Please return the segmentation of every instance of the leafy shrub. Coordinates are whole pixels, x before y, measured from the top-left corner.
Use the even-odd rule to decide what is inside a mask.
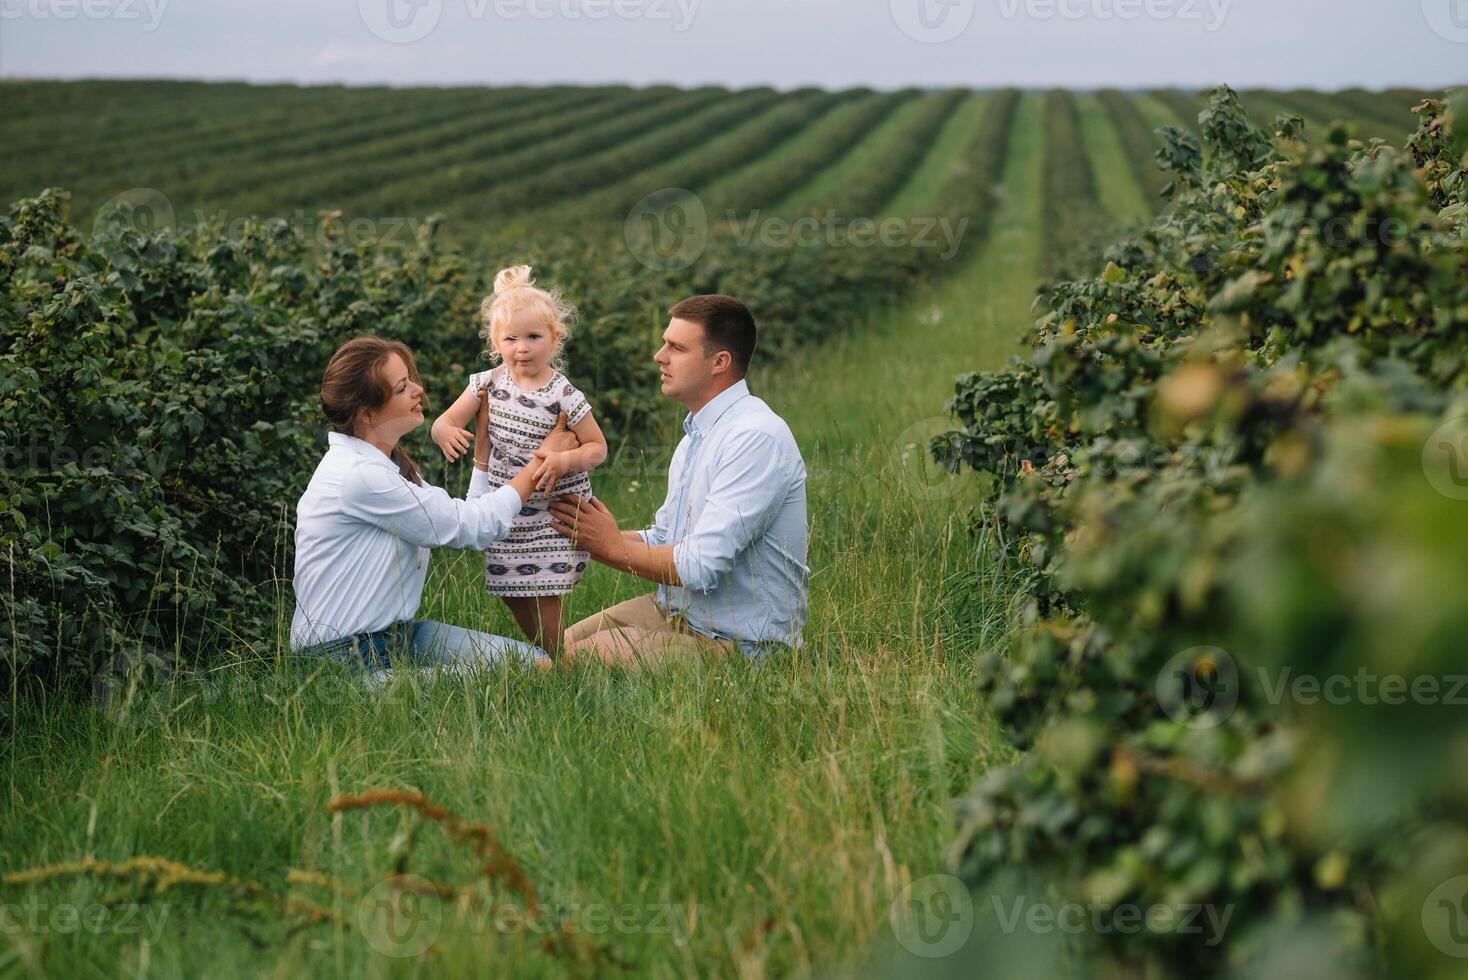
[[[1250,125],[1226,87],[1202,114],[1202,146],[1177,129],[1164,132],[1171,205],[1147,232],[1110,249],[1100,277],[1054,285],[1030,352],[1003,371],[961,376],[951,406],[962,426],[932,441],[938,461],[994,474],[996,493],[983,518],[1025,573],[1028,628],[1012,650],[987,654],[984,671],[998,717],[1024,756],[987,776],[963,804],[962,868],[972,881],[1044,880],[1061,900],[1106,907],[1226,909],[1232,918],[1222,941],[1177,927],[1090,930],[1083,945],[1090,966],[1165,976],[1223,972],[1373,976],[1389,964],[1412,976],[1452,976],[1456,965],[1423,926],[1433,887],[1468,869],[1463,766],[1443,763],[1468,751],[1468,725],[1444,699],[1465,623],[1461,565],[1468,529],[1463,503],[1433,489],[1431,433],[1468,409],[1468,221],[1464,221],[1464,144],[1442,102],[1419,105],[1423,125],[1405,152],[1350,143],[1341,129],[1312,144],[1295,117],[1278,119],[1273,140]],[[1439,680],[1439,698],[1407,705],[1295,695],[1297,677]]]

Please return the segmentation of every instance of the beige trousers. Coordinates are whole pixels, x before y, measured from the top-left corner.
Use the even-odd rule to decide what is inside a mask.
[[[651,665],[663,660],[703,654],[722,656],[737,652],[737,647],[731,641],[704,636],[691,629],[681,616],[667,617],[656,602],[656,593],[650,593],[615,605],[580,621],[566,629],[564,636],[565,655],[569,658],[596,656],[608,663],[627,665]]]

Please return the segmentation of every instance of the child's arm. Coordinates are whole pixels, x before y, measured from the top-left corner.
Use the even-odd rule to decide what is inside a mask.
[[[482,400],[480,395],[471,384],[452,405],[433,422],[430,435],[449,461],[454,462],[469,449],[473,437],[465,431],[465,426],[476,416]],[[487,454],[487,448],[480,451]]]
[[[608,454],[606,439],[592,413],[588,412],[571,430],[580,443],[578,448],[557,453],[537,450],[534,455],[539,463],[533,477],[537,489],[548,492],[568,472],[590,471],[604,462]]]

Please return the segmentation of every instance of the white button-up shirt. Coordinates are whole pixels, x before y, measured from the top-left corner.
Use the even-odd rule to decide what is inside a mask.
[[[454,498],[441,488],[410,483],[386,454],[365,440],[334,432],[328,434],[329,447],[298,503],[293,584],[296,600],[290,640],[294,650],[361,632],[376,631],[416,616],[426,578],[430,548],[447,546],[480,550],[506,535],[522,504],[518,492],[506,485],[471,502]]]
[[[684,420],[685,435],[676,449],[670,465],[668,495],[651,528],[639,533],[649,545],[674,545],[674,562],[683,586],[658,588],[658,602],[668,614],[682,614],[690,627],[706,634],[733,640],[747,650],[764,641],[800,647],[807,608],[809,570],[806,564],[808,543],[804,463],[790,428],[741,380]]]

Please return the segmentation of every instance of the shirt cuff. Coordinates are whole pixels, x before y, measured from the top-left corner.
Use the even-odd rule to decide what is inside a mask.
[[[491,488],[488,472],[481,470],[476,467],[473,471],[466,499],[473,500],[489,492]]]
[[[490,515],[494,523],[491,540],[502,540],[509,532],[513,522],[521,510],[523,503],[518,492],[511,485],[504,485],[488,493],[473,504]],[[481,548],[487,546],[487,541]]]
[[[673,561],[684,589],[707,594],[713,591],[717,583],[717,576],[711,576],[712,580],[705,582],[704,569],[689,552],[688,542],[684,540],[675,543],[673,547]]]

